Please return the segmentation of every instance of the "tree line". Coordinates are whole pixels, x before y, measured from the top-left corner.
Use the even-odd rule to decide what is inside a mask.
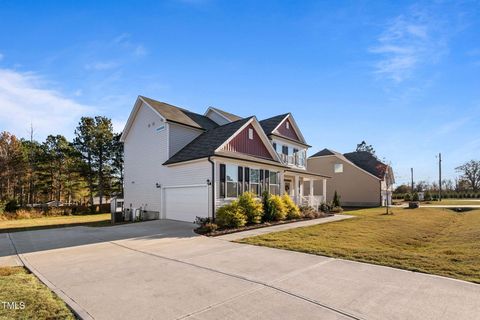
[[[0,202],[14,201],[21,206],[30,206],[55,201],[71,204],[77,204],[88,205],[93,208],[94,197],[99,197],[99,205],[103,203],[104,197],[122,194],[123,178],[123,145],[120,141],[120,134],[113,132],[112,124],[110,119],[102,116],[82,117],[75,130],[75,135],[72,142],[62,135],[49,135],[42,143],[33,139],[33,128],[29,139],[18,138],[14,135],[5,131],[0,134]]]
[[[442,193],[446,193],[465,194],[465,193],[476,194],[480,192],[480,161],[475,160],[471,160],[455,168],[459,176],[454,179],[446,179],[442,180],[441,185]],[[434,182],[430,183],[426,181],[419,181],[419,182],[414,183],[413,191],[411,186],[406,184],[402,184],[395,189],[394,193],[403,194],[417,192],[439,192],[439,182]]]

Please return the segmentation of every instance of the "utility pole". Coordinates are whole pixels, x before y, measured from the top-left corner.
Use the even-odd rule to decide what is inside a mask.
[[[438,157],[439,161],[438,166],[439,164],[439,201],[442,201],[442,169],[441,165],[442,161],[441,157],[441,153],[439,153]]]
[[[414,170],[415,169],[411,168],[411,191],[413,195],[414,189]]]

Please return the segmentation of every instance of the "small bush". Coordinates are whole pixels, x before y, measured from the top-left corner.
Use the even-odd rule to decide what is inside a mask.
[[[287,212],[286,208],[283,201],[281,197],[277,195],[272,195],[270,198],[269,202],[272,209],[272,221],[280,221],[285,220]]]
[[[206,225],[207,223],[211,223],[212,221],[212,219],[208,217],[202,217],[196,216],[194,223],[202,227]]]
[[[216,216],[216,221],[217,225],[221,228],[237,228],[245,226],[247,222],[247,218],[242,208],[239,206],[238,201],[233,201],[232,203],[224,206],[218,209]]]
[[[296,205],[288,194],[284,194],[282,197],[282,200],[286,210],[286,219],[289,220],[296,219],[300,219],[301,215],[299,207]]]
[[[218,229],[218,225],[214,223],[208,223],[201,227],[202,231],[206,233],[210,233],[214,232]]]
[[[335,213],[341,213],[343,212],[343,208],[339,207],[333,207],[330,212]]]
[[[13,200],[8,201],[5,206],[5,211],[8,212],[15,212],[18,208],[18,204],[16,199],[11,199]]]
[[[412,197],[412,201],[419,201],[419,196],[417,192],[415,192]]]
[[[331,209],[331,206],[326,203],[322,203],[320,206],[320,211],[325,213],[329,213]]]
[[[335,207],[340,207],[341,205],[340,201],[341,197],[338,194],[336,190],[335,190],[332,202],[332,206]]]
[[[238,201],[239,205],[243,210],[247,218],[247,224],[257,224],[261,222],[263,213],[263,207],[262,203],[258,201],[253,193],[249,192],[245,192],[239,197]]]
[[[273,221],[275,215],[274,208],[272,207],[270,199],[271,199],[271,196],[269,192],[265,191],[262,195],[262,199],[263,211],[264,211],[262,219],[265,222],[269,221]]]
[[[411,197],[410,193],[406,193],[404,196],[404,200],[407,201],[411,201]]]
[[[317,213],[313,207],[307,206],[302,206],[301,208],[300,206],[301,215],[303,218],[308,219],[313,219],[317,217]]]

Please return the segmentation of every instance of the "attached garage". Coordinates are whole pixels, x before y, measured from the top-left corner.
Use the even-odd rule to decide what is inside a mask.
[[[164,188],[165,204],[165,218],[167,219],[190,222],[193,222],[197,216],[204,217],[208,217],[208,213],[209,209],[208,204],[208,188],[205,184],[200,186],[178,186],[166,187]]]

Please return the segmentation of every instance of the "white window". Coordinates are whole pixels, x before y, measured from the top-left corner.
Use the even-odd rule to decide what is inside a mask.
[[[290,129],[290,125],[288,121],[286,123],[286,129]]]
[[[342,173],[343,171],[343,164],[334,164],[334,173]]]
[[[229,198],[236,198],[238,195],[238,167],[234,165],[227,165],[226,168],[226,197]]]
[[[280,184],[279,173],[277,172],[270,172],[269,177],[269,192],[272,194],[279,195],[280,193]]]
[[[255,194],[255,195],[260,196],[260,170],[258,169],[250,169],[250,191]]]
[[[253,128],[252,130],[251,127],[248,131],[248,136],[250,140],[253,140],[254,134]]]

